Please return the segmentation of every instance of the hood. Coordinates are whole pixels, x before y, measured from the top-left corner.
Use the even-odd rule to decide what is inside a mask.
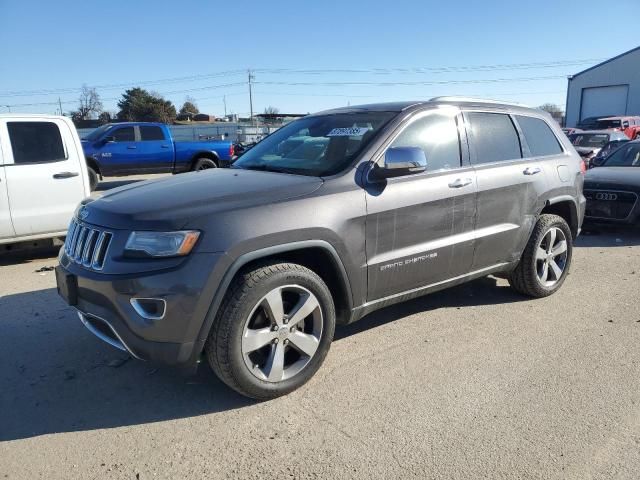
[[[167,230],[184,228],[190,219],[223,211],[240,209],[260,205],[265,205],[308,194],[320,187],[323,182],[321,178],[270,172],[220,168],[182,174],[160,180],[139,182],[112,190],[100,198],[87,204],[87,222],[97,225],[116,229]]]
[[[598,167],[588,171],[585,176],[585,188],[598,188],[600,185],[606,188],[606,185],[615,185],[640,187],[640,167]]]

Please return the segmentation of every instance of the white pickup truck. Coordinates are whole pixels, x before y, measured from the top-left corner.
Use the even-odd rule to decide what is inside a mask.
[[[90,194],[90,186],[82,146],[75,127],[70,119],[60,116],[13,114],[1,114],[0,119],[0,245],[48,238],[65,236],[68,225],[79,202]]]

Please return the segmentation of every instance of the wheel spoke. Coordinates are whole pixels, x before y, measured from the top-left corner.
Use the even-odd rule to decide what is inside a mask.
[[[264,369],[264,373],[269,381],[278,381],[282,380],[284,369],[284,345],[281,343],[277,343],[272,349]]]
[[[291,328],[304,319],[308,316],[319,307],[318,301],[314,295],[307,295],[305,296],[301,296],[300,300],[294,309],[294,310],[289,319],[289,327]]]
[[[271,342],[277,336],[277,332],[272,331],[270,327],[259,329],[258,330],[248,329],[242,339],[242,346],[244,353],[249,353],[259,349]]]
[[[567,251],[567,243],[565,240],[561,240],[554,248],[553,247],[551,253],[554,258],[559,255]]]
[[[549,253],[552,249],[555,243],[556,237],[556,230],[557,229],[553,228],[548,232],[549,238],[549,242],[548,240],[547,249]]]
[[[279,326],[283,325],[284,309],[282,295],[282,290],[279,288],[273,290],[266,295],[264,299],[263,304],[265,307],[271,320],[275,322]]]
[[[547,281],[548,275],[548,263],[545,262],[543,265],[543,269],[541,274],[540,277],[541,282],[545,283]]]
[[[313,356],[318,347],[319,343],[318,339],[314,336],[309,334],[304,333],[300,331],[296,331],[291,334],[289,339],[291,343],[298,349],[309,357]]]
[[[549,264],[550,265],[554,275],[556,281],[559,280],[562,275],[562,270],[559,266],[555,261],[554,259],[550,259]]]
[[[545,260],[547,256],[547,252],[541,247],[538,247],[536,253],[536,259],[539,260]]]

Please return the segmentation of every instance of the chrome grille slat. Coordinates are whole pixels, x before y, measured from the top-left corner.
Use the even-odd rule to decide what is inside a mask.
[[[86,268],[97,270],[103,270],[107,257],[107,252],[114,233],[83,224],[75,219],[73,219],[69,227],[67,237],[65,241],[64,249],[69,259],[73,262]]]

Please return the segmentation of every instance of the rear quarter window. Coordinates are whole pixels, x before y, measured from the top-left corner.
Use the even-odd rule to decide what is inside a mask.
[[[545,156],[561,154],[563,151],[561,146],[552,130],[544,120],[533,117],[523,116],[515,116],[516,119],[521,129],[532,156]]]
[[[468,120],[476,156],[472,163],[480,164],[521,159],[522,157],[520,141],[514,125],[511,119],[508,115],[499,113],[469,112],[464,115]]]

